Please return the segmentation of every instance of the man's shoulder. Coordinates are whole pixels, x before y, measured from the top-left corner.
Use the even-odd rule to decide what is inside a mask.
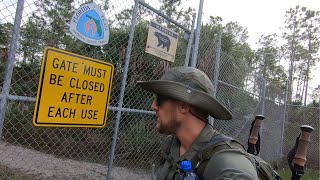
[[[222,177],[233,179],[239,179],[239,177],[244,177],[249,180],[252,179],[258,179],[256,170],[250,158],[248,158],[247,153],[241,143],[240,143],[232,138],[220,133],[216,133],[212,138],[203,154],[209,161],[204,169],[203,175],[204,179],[208,179],[204,177],[214,177],[218,179]]]
[[[252,163],[247,157],[244,151],[240,149],[224,149],[215,153],[210,159],[205,169],[203,177],[206,179],[205,177],[224,177],[232,179],[239,177],[245,177],[245,179],[258,179],[255,167]]]

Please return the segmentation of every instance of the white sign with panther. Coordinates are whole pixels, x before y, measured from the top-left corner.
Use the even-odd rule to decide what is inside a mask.
[[[156,23],[151,21],[149,27],[147,42],[146,47],[146,52],[153,55],[171,62],[174,62],[176,53],[178,38],[178,34],[175,32]]]

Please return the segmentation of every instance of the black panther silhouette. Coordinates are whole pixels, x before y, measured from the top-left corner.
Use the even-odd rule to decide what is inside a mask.
[[[166,47],[167,48],[167,52],[169,51],[171,43],[169,38],[167,38],[169,37],[158,32],[155,32],[154,34],[158,39],[158,43],[157,47],[161,46],[162,44],[162,48]]]

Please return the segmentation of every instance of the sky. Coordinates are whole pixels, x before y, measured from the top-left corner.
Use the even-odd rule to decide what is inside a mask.
[[[208,20],[209,16],[219,16],[223,18],[223,24],[232,21],[237,22],[244,27],[248,29],[249,38],[247,42],[249,43],[252,49],[256,50],[257,48],[256,41],[257,43],[261,35],[267,35],[275,33],[281,36],[281,31],[280,27],[283,27],[285,19],[285,12],[291,8],[293,8],[297,5],[304,6],[312,10],[320,10],[320,0],[251,0],[204,0],[203,13],[202,21]],[[316,75],[320,74],[320,63],[318,63],[316,67],[312,70],[311,78],[313,78],[310,90],[320,85],[320,79]],[[8,7],[1,7],[1,11],[15,12],[14,11],[15,6],[9,6],[17,0],[3,0],[0,4]],[[193,7],[198,13],[199,1],[201,0],[183,0],[183,7]],[[27,0],[25,10],[30,11],[30,1],[32,2],[32,0]],[[151,0],[146,2],[155,2],[159,0]],[[5,12],[1,12],[1,16],[5,16]],[[284,69],[288,69],[286,65]]]
[[[247,42],[249,43],[252,49],[256,50],[257,48],[256,41],[257,43],[261,35],[267,35],[275,33],[281,37],[282,32],[280,28],[283,27],[285,20],[285,12],[291,8],[295,8],[296,5],[304,6],[311,10],[320,10],[320,0],[251,0],[204,0],[202,20],[208,19],[210,15],[211,16],[219,16],[223,18],[223,23],[227,23],[231,21],[237,22],[244,27],[248,29],[249,38]],[[311,70],[311,79],[312,77],[308,94],[312,92],[312,90],[320,85],[320,77],[317,76],[320,74],[320,63],[316,63],[318,65]],[[200,0],[187,0],[185,7],[194,7],[198,13],[199,3]],[[289,69],[285,62],[283,63],[285,70]],[[307,100],[310,102],[310,99]]]
[[[210,16],[218,16],[222,17],[224,22],[234,21],[239,22],[239,24],[248,29],[249,35],[248,43],[255,49],[255,44],[259,39],[261,35],[266,35],[280,32],[280,27],[282,27],[284,23],[285,19],[285,12],[291,8],[293,8],[297,5],[304,6],[312,10],[320,10],[320,0],[254,0],[204,0],[203,12],[203,21]],[[195,7],[197,12],[199,7],[199,0],[187,0],[186,5],[187,6]]]

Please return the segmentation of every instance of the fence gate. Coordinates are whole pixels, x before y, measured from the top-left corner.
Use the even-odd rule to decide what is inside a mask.
[[[136,87],[136,81],[141,80],[159,79],[165,70],[170,66],[183,66],[190,55],[193,28],[191,21],[184,21],[182,25],[155,10],[150,5],[155,6],[158,2],[146,1],[95,1],[100,7],[108,20],[110,32],[109,44],[102,46],[94,46],[83,43],[72,35],[69,30],[69,22],[76,9],[87,2],[79,0],[72,1],[20,0],[16,1],[0,1],[0,70],[3,75],[0,80],[1,86],[1,109],[0,130],[1,134],[0,151],[0,179],[107,179],[151,179],[152,165],[158,161],[160,156],[159,151],[161,136],[153,131],[154,125],[154,116],[150,109],[152,95]],[[42,57],[44,48],[49,46],[84,56],[109,62],[115,66],[107,124],[105,128],[98,129],[88,128],[69,128],[35,127],[32,122]],[[145,52],[148,30],[150,21],[158,22],[163,26],[177,32],[178,43],[174,63],[169,62]],[[193,14],[189,14],[190,20]]]

